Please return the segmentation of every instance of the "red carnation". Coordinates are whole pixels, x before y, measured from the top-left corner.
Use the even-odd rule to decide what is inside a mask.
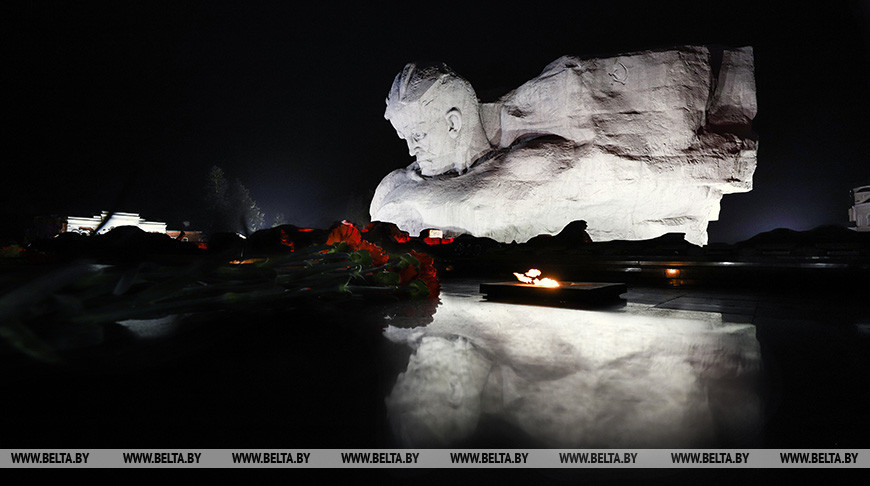
[[[417,252],[413,250],[409,253],[420,262],[420,266],[417,272],[416,277],[425,283],[430,292],[430,297],[433,297],[437,295],[440,289],[440,284],[438,280],[433,258],[427,254]]]
[[[360,231],[351,223],[342,222],[342,223],[331,231],[328,237],[326,244],[329,245],[341,242],[345,242],[352,248],[357,249],[362,239]]]
[[[365,240],[362,239],[361,232],[351,223],[344,222],[331,231],[327,240],[326,244],[329,245],[342,242],[346,243],[351,251],[364,250],[368,251],[373,261],[372,266],[381,266],[386,264],[389,258],[382,248]]]
[[[388,262],[389,257],[383,249],[378,246],[371,243],[365,240],[361,240],[355,249],[367,250],[371,256],[373,261],[372,265],[376,267],[384,265]]]
[[[416,278],[419,272],[418,268],[410,263],[404,268],[399,269],[400,280],[399,284],[404,285],[409,283]]]

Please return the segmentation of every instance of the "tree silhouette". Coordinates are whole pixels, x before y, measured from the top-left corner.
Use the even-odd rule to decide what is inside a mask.
[[[226,178],[225,172],[219,166],[213,166],[209,172],[205,189],[205,201],[210,221],[208,228],[208,232],[230,231],[248,234],[259,229],[263,228],[265,216],[251,196],[249,190],[237,178],[230,182]]]

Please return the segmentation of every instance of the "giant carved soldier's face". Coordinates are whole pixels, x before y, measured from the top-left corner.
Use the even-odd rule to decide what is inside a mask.
[[[457,109],[441,103],[432,102],[427,104],[412,103],[405,106],[391,117],[390,121],[400,138],[405,140],[408,146],[409,154],[415,157],[423,175],[430,176],[442,174],[455,169],[463,156],[459,146],[459,135],[462,123],[461,112]]]

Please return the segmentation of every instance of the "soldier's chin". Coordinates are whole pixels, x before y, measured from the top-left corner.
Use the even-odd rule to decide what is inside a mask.
[[[417,160],[419,166],[421,174],[427,176],[437,175],[435,167],[431,160]]]
[[[425,176],[434,176],[442,174],[450,170],[442,167],[431,159],[421,160],[418,159],[417,162],[420,168],[421,174]]]

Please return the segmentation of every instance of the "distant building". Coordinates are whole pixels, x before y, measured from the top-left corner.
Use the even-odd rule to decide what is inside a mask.
[[[166,223],[147,221],[140,217],[138,213],[133,213],[115,212],[101,228],[98,233],[103,234],[118,226],[135,226],[147,232],[158,233],[166,233]],[[100,215],[96,215],[91,217],[82,217],[68,216],[62,232],[73,232],[85,234],[92,234],[101,223],[108,215],[108,211],[103,211]]]
[[[855,188],[851,191],[853,196],[854,204],[849,210],[849,221],[855,223],[855,227],[849,228],[858,231],[870,231],[870,185]]]
[[[37,216],[34,220],[34,226],[28,232],[28,240],[46,239],[54,237],[61,233],[69,232],[87,235],[92,235],[101,222],[108,216],[108,211],[104,211],[99,215],[88,217],[67,216],[69,217],[51,216]],[[140,217],[138,213],[116,212],[100,229],[99,234],[104,234],[119,226],[134,226],[146,232],[153,233],[163,233],[176,240],[195,243],[204,248],[206,238],[202,231],[192,230],[167,230],[167,224],[162,222],[147,221]],[[185,226],[189,225],[185,221]]]

